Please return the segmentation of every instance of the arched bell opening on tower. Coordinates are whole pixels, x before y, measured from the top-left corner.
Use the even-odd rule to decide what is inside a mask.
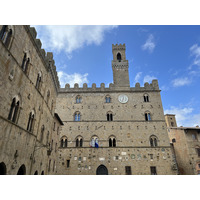
[[[117,55],[117,59],[120,63],[121,61],[121,54],[119,52]]]

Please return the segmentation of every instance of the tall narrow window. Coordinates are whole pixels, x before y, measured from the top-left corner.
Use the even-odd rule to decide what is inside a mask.
[[[17,122],[17,120],[19,112],[19,108],[20,104],[19,100],[16,100],[16,98],[13,98],[12,103],[10,109],[9,115],[8,116],[8,120],[10,120],[15,123]]]
[[[71,167],[70,166],[70,160],[67,160],[67,168]]]
[[[39,91],[41,87],[41,85],[42,77],[41,72],[39,72],[37,78],[36,83],[36,87]]]
[[[34,121],[34,111],[31,111],[29,115],[29,118],[27,128],[28,131],[31,132],[33,131]]]
[[[60,147],[62,148],[66,148],[67,146],[68,141],[67,140],[66,136],[64,136],[61,138],[61,142]]]
[[[80,136],[78,136],[76,140],[76,147],[82,147],[83,145],[83,138]]]
[[[125,166],[125,169],[126,175],[131,175],[132,174],[131,170],[131,166]]]
[[[121,54],[119,52],[117,55],[117,59],[120,63],[121,61]]]
[[[157,141],[157,137],[155,135],[151,135],[153,136],[150,136],[150,146],[153,147],[157,147],[158,143]]]
[[[108,112],[107,115],[107,121],[113,121],[113,116],[112,112]]]
[[[82,97],[78,95],[77,97],[76,95],[76,103],[81,103],[82,98],[80,98]]]
[[[151,172],[151,175],[157,175],[156,167],[155,166],[151,166],[150,168]]]
[[[3,42],[7,48],[8,48],[11,42],[11,40],[13,32],[11,28],[10,29],[8,25],[4,25],[1,30],[0,34],[0,38]]]
[[[47,106],[49,103],[50,95],[50,91],[48,89],[47,94]]]
[[[28,74],[28,71],[30,70],[28,70],[30,62],[30,58],[28,56],[27,58],[27,53],[24,53],[24,55],[21,67],[23,71],[27,74]]]
[[[144,102],[149,102],[149,98],[148,94],[145,94],[144,97]]]
[[[196,149],[198,157],[200,157],[200,148],[198,146]]]
[[[110,136],[109,141],[109,147],[116,147],[116,138],[114,136]]]
[[[48,171],[52,170],[51,169],[51,158],[49,161]]]
[[[105,99],[106,104],[107,103],[111,103],[111,97],[110,96],[106,96]]]
[[[146,112],[145,115],[145,121],[151,121],[151,114],[148,112]]]
[[[74,120],[76,121],[80,121],[81,118],[80,113],[81,112],[76,112],[74,116]]]
[[[99,141],[97,136],[92,136],[90,143],[91,148],[92,147],[94,147],[98,148],[99,146]]]
[[[47,133],[46,141],[46,145],[50,144],[49,143],[49,130]]]

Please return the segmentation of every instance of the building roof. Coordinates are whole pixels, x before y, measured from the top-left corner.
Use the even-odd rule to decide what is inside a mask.
[[[200,130],[200,127],[168,127],[166,128],[175,129],[179,129],[190,130],[194,130],[192,129],[196,130]]]
[[[58,114],[59,113],[54,113],[54,115],[58,121],[59,121],[61,125],[64,125]]]

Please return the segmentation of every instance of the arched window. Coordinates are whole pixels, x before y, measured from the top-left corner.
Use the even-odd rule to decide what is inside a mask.
[[[150,135],[150,146],[153,147],[157,147],[158,145],[158,140],[156,136],[152,135],[151,137]]]
[[[22,68],[23,71],[27,74],[28,74],[28,70],[30,62],[30,59],[27,55],[27,53],[24,53],[24,55],[21,68]]]
[[[40,142],[43,142],[43,139],[45,127],[46,126],[42,125],[41,129]]]
[[[150,112],[145,112],[145,121],[151,121],[151,116]]]
[[[29,118],[27,127],[27,131],[32,132],[33,131],[34,123],[34,118],[35,116],[34,111],[31,111],[29,115]]]
[[[50,95],[50,91],[48,89],[47,94],[47,106],[49,103]]]
[[[107,114],[107,121],[113,121],[113,116],[112,112],[109,111]]]
[[[49,161],[48,171],[52,170],[51,169],[51,158]]]
[[[90,143],[90,146],[93,147],[98,148],[99,146],[99,140],[97,136],[92,136]]]
[[[34,175],[38,175],[38,171],[36,170],[34,174]]]
[[[76,103],[81,103],[82,98],[80,98],[82,97],[78,95],[77,97],[76,95]]]
[[[111,98],[108,94],[105,98],[105,102],[107,103],[111,103]]]
[[[80,136],[79,135],[76,139],[76,147],[82,147],[83,145],[83,138]]]
[[[109,147],[116,147],[116,138],[114,136],[110,136],[109,141]]]
[[[80,121],[81,117],[80,112],[77,111],[74,116],[74,120],[76,121]]]
[[[143,98],[144,96],[144,102],[149,102],[149,95],[148,94],[144,94]]]
[[[7,48],[9,48],[13,34],[13,31],[11,27],[7,25],[4,25],[1,30],[0,34],[0,38],[3,42]]]
[[[42,76],[41,72],[39,72],[37,77],[36,86],[36,87],[39,91],[41,87],[42,78]]]
[[[18,118],[20,105],[20,101],[19,101],[18,97],[14,97],[16,98],[13,98],[10,109],[10,111],[8,116],[8,120],[10,120],[15,123],[16,123]]]
[[[67,146],[68,140],[67,142],[67,137],[65,136],[61,138],[60,148],[61,147],[62,148],[66,148]]]
[[[117,55],[117,59],[120,63],[121,61],[121,54],[119,52]]]

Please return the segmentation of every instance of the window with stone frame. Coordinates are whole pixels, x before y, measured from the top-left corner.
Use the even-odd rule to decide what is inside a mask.
[[[20,106],[20,101],[18,97],[14,97],[12,100],[12,101],[8,117],[8,120],[10,120],[14,123],[17,123],[17,120],[19,116]]]
[[[149,138],[150,142],[150,146],[153,147],[157,147],[158,145],[158,140],[156,136],[154,135],[150,136],[150,140]]]
[[[96,136],[92,136],[90,142],[90,147],[97,147],[95,148],[99,147],[99,138],[95,135]]]
[[[121,59],[121,54],[119,53],[117,53],[117,59],[120,63],[121,61],[122,57]]]
[[[82,136],[78,136],[75,141],[76,141],[76,147],[83,147],[83,140]]]
[[[151,175],[157,175],[157,171],[155,166],[152,166],[150,167]]]
[[[80,95],[77,95],[76,98],[76,102],[77,104],[81,103],[82,99]]]
[[[13,31],[11,27],[9,26],[11,25],[3,25],[1,30],[0,33],[0,40],[2,40],[2,41],[6,47],[6,48],[10,48],[9,47],[11,43],[11,41],[13,37]]]
[[[149,102],[149,95],[148,94],[144,94],[143,99],[144,97],[144,102]]]
[[[151,121],[151,116],[150,112],[145,112],[145,121]]]
[[[61,140],[60,147],[62,148],[66,148],[68,144],[68,141],[66,136],[62,137]]]
[[[107,121],[113,121],[113,114],[110,110],[108,113],[107,111]]]
[[[116,138],[114,136],[110,136],[109,139],[109,147],[116,147]]]
[[[33,132],[34,122],[35,118],[35,114],[33,110],[32,110],[29,115],[29,117],[27,127],[27,131],[32,132]]]
[[[125,166],[125,171],[126,175],[132,175],[131,166]]]
[[[37,76],[36,84],[36,88],[40,91],[42,83],[42,74],[40,71]]]
[[[105,98],[105,103],[111,103],[111,98],[108,94]]]
[[[80,112],[76,111],[78,112],[75,112],[74,117],[74,121],[80,121],[81,120],[81,116]]]

